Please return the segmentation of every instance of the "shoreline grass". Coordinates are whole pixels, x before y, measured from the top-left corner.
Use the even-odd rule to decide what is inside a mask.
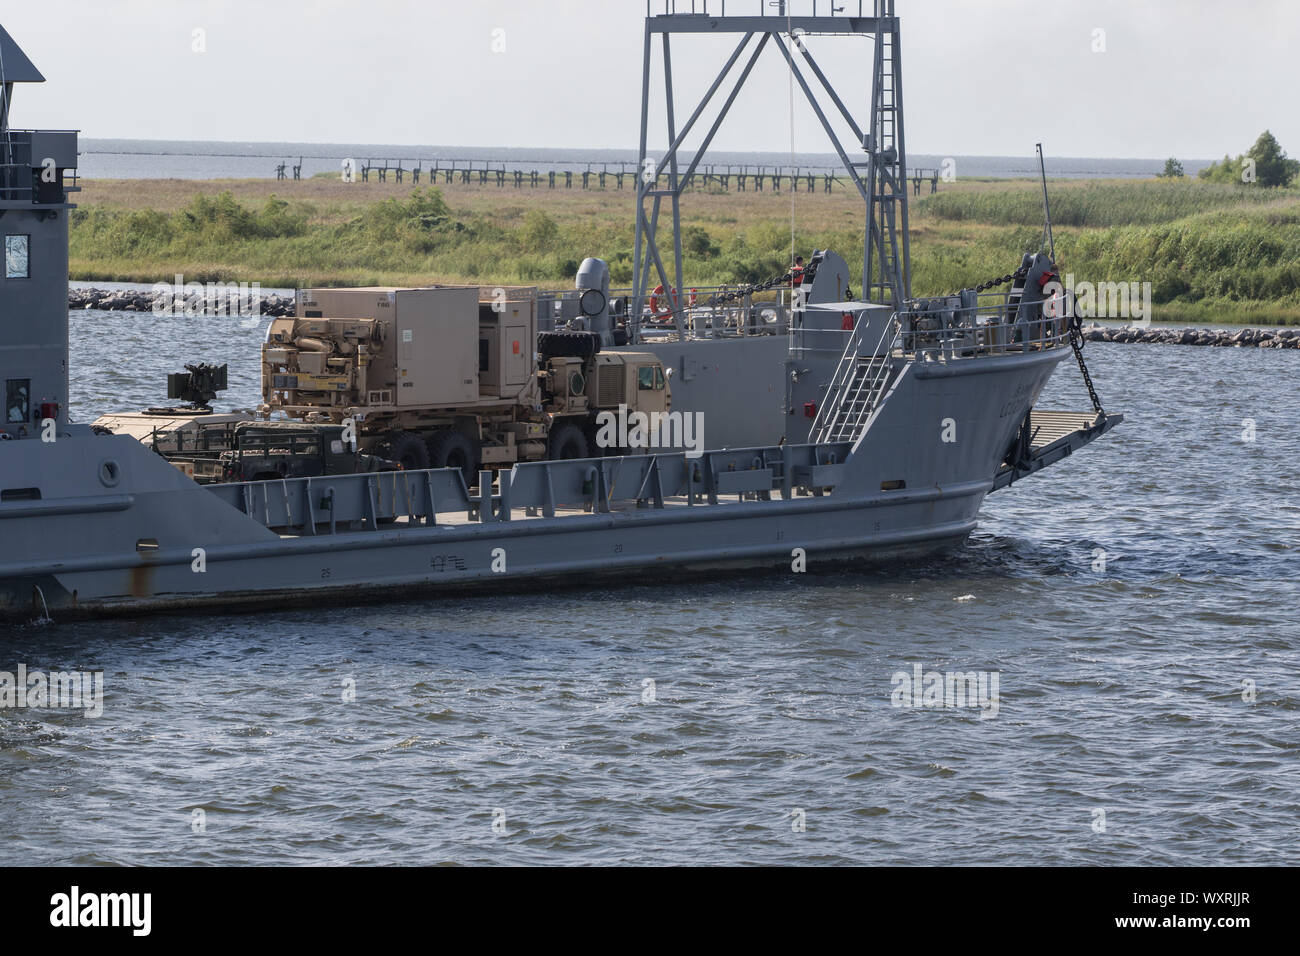
[[[438,282],[569,287],[581,258],[594,254],[610,261],[613,285],[630,285],[635,191],[599,190],[343,183],[334,177],[319,177],[295,182],[267,180],[86,180],[71,218],[70,279],[151,283],[181,274],[189,281],[256,281],[267,287],[428,284]],[[1049,183],[1059,267],[1082,281],[1152,283],[1155,320],[1300,325],[1300,189],[1275,190],[1189,180],[1057,180]],[[941,295],[1010,271],[1042,241],[1041,190],[1036,180],[962,180],[910,199],[914,294]],[[708,191],[683,197],[683,255],[688,287],[757,281],[783,272],[789,263],[791,194]],[[852,265],[861,261],[861,202],[844,189],[834,193],[794,193],[796,249],[806,257],[814,248],[833,248]]]

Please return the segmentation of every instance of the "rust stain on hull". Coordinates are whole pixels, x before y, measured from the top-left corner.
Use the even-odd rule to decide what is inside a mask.
[[[145,565],[133,568],[130,572],[129,592],[132,597],[143,598],[151,596],[153,592],[153,585],[154,567]]]

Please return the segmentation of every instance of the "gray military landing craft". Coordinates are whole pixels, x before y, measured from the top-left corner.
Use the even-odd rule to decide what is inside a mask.
[[[0,614],[8,618],[261,603],[583,583],[607,576],[652,578],[701,570],[830,565],[849,559],[918,555],[959,544],[973,531],[983,497],[1072,453],[1121,421],[1096,402],[1085,412],[1039,411],[1034,403],[1059,362],[1074,353],[1084,369],[1069,301],[1053,295],[1051,257],[1037,252],[985,288],[918,302],[909,291],[903,142],[894,4],[877,0],[873,15],[768,15],[702,17],[673,10],[646,18],[647,92],[652,36],[661,35],[666,62],[670,36],[679,32],[734,32],[744,37],[713,90],[752,40],[778,48],[811,103],[812,91],[791,54],[796,47],[857,134],[858,128],[790,32],[873,34],[877,45],[874,108],[859,164],[834,141],[867,205],[862,300],[849,294],[849,268],[833,251],[817,253],[801,276],[690,297],[681,275],[677,204],[691,168],[678,169],[676,143],[639,186],[635,286],[626,296],[612,295],[603,262],[588,260],[573,292],[514,300],[543,330],[591,340],[577,361],[592,369],[598,346],[627,381],[665,390],[663,415],[700,416],[704,448],[608,418],[620,437],[596,442],[613,456],[539,455],[541,401],[513,402],[493,434],[521,438],[514,460],[472,415],[421,416],[401,407],[407,335],[398,329],[393,388],[372,382],[368,389],[394,421],[433,423],[427,450],[447,447],[443,426],[458,429],[476,460],[467,467],[411,468],[198,484],[165,447],[123,434],[68,421],[67,241],[71,194],[76,190],[76,133],[11,129],[9,111],[14,84],[44,79],[3,29],[0,197],[5,266],[0,282],[0,381],[5,389],[0,445]],[[342,347],[288,329],[265,364],[264,393],[303,387],[283,364],[300,360],[347,392],[364,366],[358,330],[374,335],[386,290],[370,290],[375,309],[364,315],[317,316],[300,293],[295,320],[341,323]],[[453,383],[473,397],[495,388],[493,348],[532,375],[533,344],[485,319],[485,290],[464,294],[468,312],[438,312],[462,339],[461,321],[479,332],[479,375]],[[673,210],[675,277],[670,281],[654,238],[660,200],[668,197]],[[584,407],[581,378],[569,376],[564,408]],[[312,405],[289,402],[306,420],[339,423]],[[667,291],[650,306],[649,271]],[[165,421],[184,424],[198,417],[167,409]],[[562,366],[535,366],[539,381]]]

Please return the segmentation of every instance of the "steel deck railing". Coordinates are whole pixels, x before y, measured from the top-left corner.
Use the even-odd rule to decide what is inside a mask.
[[[871,14],[872,3],[859,0],[778,0],[731,0],[730,15],[751,15],[780,17],[791,16],[856,16],[860,18]],[[658,8],[662,2],[662,15],[711,15],[724,17],[728,15],[728,0],[646,0],[646,17],[660,15]]]
[[[477,490],[468,489],[461,471],[452,468],[357,474],[206,485],[207,490],[267,527],[304,535],[385,529],[400,518],[412,526],[436,524],[438,514],[462,513],[467,521],[483,523],[558,517],[561,510],[576,518],[583,513],[609,513],[616,504],[662,510],[673,497],[682,507],[718,506],[723,495],[759,501],[791,498],[801,490],[818,495],[841,482],[848,444],[790,445],[706,451],[693,458],[680,451],[595,459],[527,462],[496,473],[480,472]]]
[[[1021,302],[1021,291],[969,293],[943,299],[915,301],[909,309],[892,314],[884,326],[873,349],[866,350],[872,314],[866,311],[854,325],[808,434],[813,442],[857,442],[869,427],[899,370],[908,362],[945,362],[1061,348],[1068,340],[1069,303],[1063,296],[1032,303]]]
[[[793,307],[791,289],[783,287],[747,295],[726,302],[710,303],[714,297],[736,291],[731,286],[693,286],[675,296],[660,293],[654,313],[648,310],[649,294],[645,311],[639,316],[628,316],[626,309],[613,315],[614,322],[628,321],[629,327],[636,325],[640,341],[656,341],[661,338],[677,336],[674,313],[681,315],[688,339],[731,337],[754,335],[784,335],[791,327]],[[550,331],[558,324],[580,317],[579,302],[582,290],[546,290],[539,293],[539,331]],[[630,303],[633,297],[631,288],[610,289],[610,302]]]
[[[0,137],[0,201],[36,203],[42,169],[43,157],[32,157],[32,143],[34,134],[54,134],[76,132],[68,130],[28,130],[6,129]],[[77,169],[74,165],[63,169],[59,184],[62,194],[62,200],[66,201],[66,193],[80,191]]]
[[[899,313],[901,328],[899,348],[904,356],[932,360],[962,359],[1061,347],[1068,339],[1069,303],[1062,297],[1035,302],[1022,302],[1017,291],[964,294],[959,305],[952,304],[954,297],[944,300],[918,300],[914,307]]]

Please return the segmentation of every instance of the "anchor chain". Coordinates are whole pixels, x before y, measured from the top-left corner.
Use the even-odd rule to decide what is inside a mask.
[[[755,284],[740,287],[733,291],[715,293],[707,300],[710,306],[735,301],[758,292],[768,291],[779,286],[784,286],[792,281],[793,277],[792,271]],[[1023,267],[998,278],[991,279],[974,287],[974,291],[978,294],[1000,285],[1024,278],[1027,274],[1027,268]],[[956,296],[960,292],[950,294]]]
[[[792,281],[792,272],[787,272],[783,275],[779,276],[751,285],[743,286],[733,291],[716,293],[709,298],[708,305],[713,306],[740,299],[757,292],[768,291],[773,288],[784,285]]]
[[[1028,267],[1022,267],[1013,272],[997,278],[991,279],[974,287],[973,291],[978,294],[984,292],[997,286],[1003,285],[1013,281],[1025,278],[1028,273]],[[960,291],[949,294],[948,298],[959,296],[961,293]]]
[[[1067,324],[1070,343],[1073,351],[1094,410],[1099,415],[1105,415],[1104,410],[1083,356],[1083,343],[1079,317],[1072,313]],[[974,287],[974,291],[978,294],[994,287],[1025,278],[1028,272],[1028,267],[1022,267],[1014,272],[998,278],[989,280]],[[952,293],[954,297],[961,293]]]
[[[1068,322],[1068,331],[1071,345],[1085,385],[1095,412],[1099,415],[1104,415],[1104,410],[1094,386],[1083,356],[1083,342],[1080,329],[1079,317],[1072,314]]]
[[[783,274],[755,284],[740,287],[735,290],[715,293],[707,301],[710,306],[735,301],[757,292],[768,291],[779,286],[784,286],[792,281],[793,275],[789,271]],[[1029,270],[1025,266],[1013,272],[997,278],[991,279],[974,287],[974,291],[978,294],[1000,285],[1024,278]],[[961,294],[957,292],[950,295],[955,296]]]

